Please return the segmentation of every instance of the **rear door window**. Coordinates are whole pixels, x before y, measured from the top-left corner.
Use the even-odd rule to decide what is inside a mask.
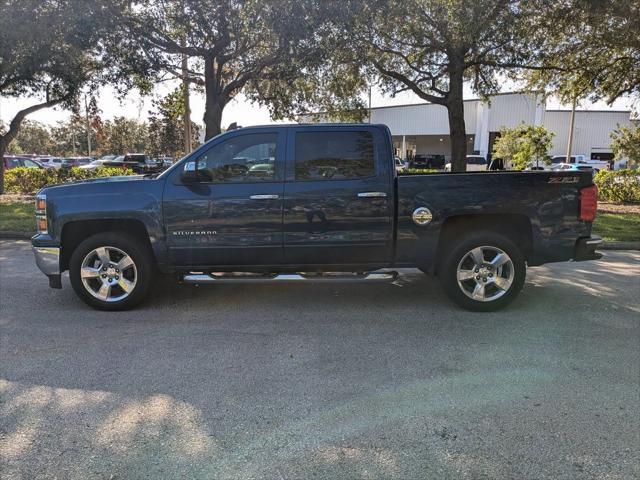
[[[296,132],[295,149],[295,181],[341,180],[371,177],[375,175],[375,162],[373,136],[371,132],[365,131],[320,131],[316,132]]]

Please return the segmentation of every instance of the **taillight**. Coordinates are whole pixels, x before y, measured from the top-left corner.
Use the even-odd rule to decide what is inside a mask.
[[[588,187],[582,188],[580,191],[580,220],[589,222],[593,222],[596,216],[597,208],[597,194],[598,190],[596,184]]]

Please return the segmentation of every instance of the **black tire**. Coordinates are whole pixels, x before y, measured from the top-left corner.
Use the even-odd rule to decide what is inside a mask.
[[[491,231],[480,231],[469,233],[461,233],[462,238],[454,242],[444,254],[443,259],[439,266],[439,276],[442,287],[451,300],[467,310],[485,312],[499,310],[514,300],[524,286],[526,271],[525,259],[519,248],[507,237]],[[475,257],[470,252],[479,247],[486,247],[483,252],[486,264],[477,274],[473,267],[474,277],[470,279],[458,281],[458,267],[461,266],[463,276],[468,271],[468,265],[472,265]],[[511,262],[505,264],[499,270],[490,265],[492,251],[497,256],[499,252],[493,249],[500,250],[507,255]],[[477,284],[484,294],[485,290],[487,301],[481,301],[470,297],[474,292]],[[510,287],[502,289],[498,287],[496,281],[499,277],[501,285],[507,284],[510,278]],[[487,278],[488,282],[482,280]]]
[[[128,310],[136,306],[145,299],[155,279],[155,265],[152,253],[147,245],[141,241],[123,232],[106,232],[93,235],[80,243],[72,253],[69,264],[70,281],[74,290],[81,300],[95,309],[110,311]],[[124,292],[113,277],[113,287],[125,297],[119,300],[117,294],[112,301],[104,301],[91,294],[85,286],[81,277],[82,264],[86,256],[99,247],[112,247],[111,255],[115,255],[116,260],[119,250],[127,254],[133,262],[135,268],[129,267],[126,273],[120,273],[123,277],[134,272],[135,283],[130,292]],[[88,282],[103,282],[100,278],[88,280]]]

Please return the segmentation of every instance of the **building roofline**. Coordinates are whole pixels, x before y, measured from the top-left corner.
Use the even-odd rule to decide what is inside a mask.
[[[575,112],[578,113],[631,113],[631,110],[602,110],[598,109],[594,110],[586,109],[576,109]],[[569,113],[572,111],[569,109],[546,109],[545,112],[565,112]]]

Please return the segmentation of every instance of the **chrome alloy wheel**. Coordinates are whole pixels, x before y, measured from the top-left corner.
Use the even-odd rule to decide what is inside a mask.
[[[489,302],[497,299],[505,295],[513,283],[515,271],[511,258],[502,250],[496,247],[488,246],[482,246],[473,249],[464,255],[457,266],[457,281],[460,288],[468,297],[476,301]]]
[[[137,282],[137,269],[131,257],[125,252],[115,247],[106,246],[96,248],[88,253],[82,261],[80,275],[84,288],[94,297],[105,302],[115,302],[120,301],[128,297],[135,287]]]

